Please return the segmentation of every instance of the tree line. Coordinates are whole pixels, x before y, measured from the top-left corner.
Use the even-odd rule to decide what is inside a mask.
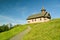
[[[4,25],[0,26],[0,33],[3,32],[7,31],[13,28],[12,25],[13,24],[6,24],[8,25],[2,24]]]

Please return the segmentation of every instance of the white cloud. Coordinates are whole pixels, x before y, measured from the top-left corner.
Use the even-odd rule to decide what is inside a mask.
[[[18,24],[24,24],[26,22],[23,20],[18,19],[20,20],[17,19],[14,19],[7,16],[0,15],[0,25],[3,24],[5,24],[12,23],[13,25]]]
[[[11,18],[6,16],[0,15],[0,18],[9,20],[14,22],[15,20]]]

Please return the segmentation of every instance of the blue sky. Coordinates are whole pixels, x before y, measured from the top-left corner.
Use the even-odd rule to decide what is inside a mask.
[[[40,11],[41,9],[43,5],[46,10],[47,11],[51,14],[52,18],[60,18],[60,0],[0,0],[0,26],[2,24],[6,24],[10,23],[15,24],[22,24],[26,23],[26,19],[29,15],[36,14],[42,11]]]

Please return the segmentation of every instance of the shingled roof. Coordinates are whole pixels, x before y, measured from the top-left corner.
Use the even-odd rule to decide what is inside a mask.
[[[41,13],[35,14],[28,17],[27,20],[32,19],[44,17],[46,17],[50,19],[51,19],[51,17],[49,13],[47,12],[42,13],[42,11],[46,11],[43,7],[41,10]]]

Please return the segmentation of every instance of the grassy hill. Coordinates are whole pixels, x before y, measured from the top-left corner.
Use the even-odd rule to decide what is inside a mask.
[[[0,40],[8,40],[12,37],[21,32],[27,28],[24,24],[24,26],[22,25],[18,25],[20,26],[14,26],[16,27],[8,31],[0,33]]]
[[[60,19],[54,19],[48,22],[42,23],[29,24],[21,25],[22,26],[17,26],[14,28],[8,31],[0,33],[0,40],[9,40],[10,38],[23,31],[28,27],[26,26],[30,26],[31,27],[31,31],[27,34],[24,36],[22,40],[60,40]]]
[[[24,36],[23,40],[60,40],[60,19],[54,19],[48,22],[42,23],[29,24],[28,25],[32,27],[30,28],[32,28],[30,32]]]

